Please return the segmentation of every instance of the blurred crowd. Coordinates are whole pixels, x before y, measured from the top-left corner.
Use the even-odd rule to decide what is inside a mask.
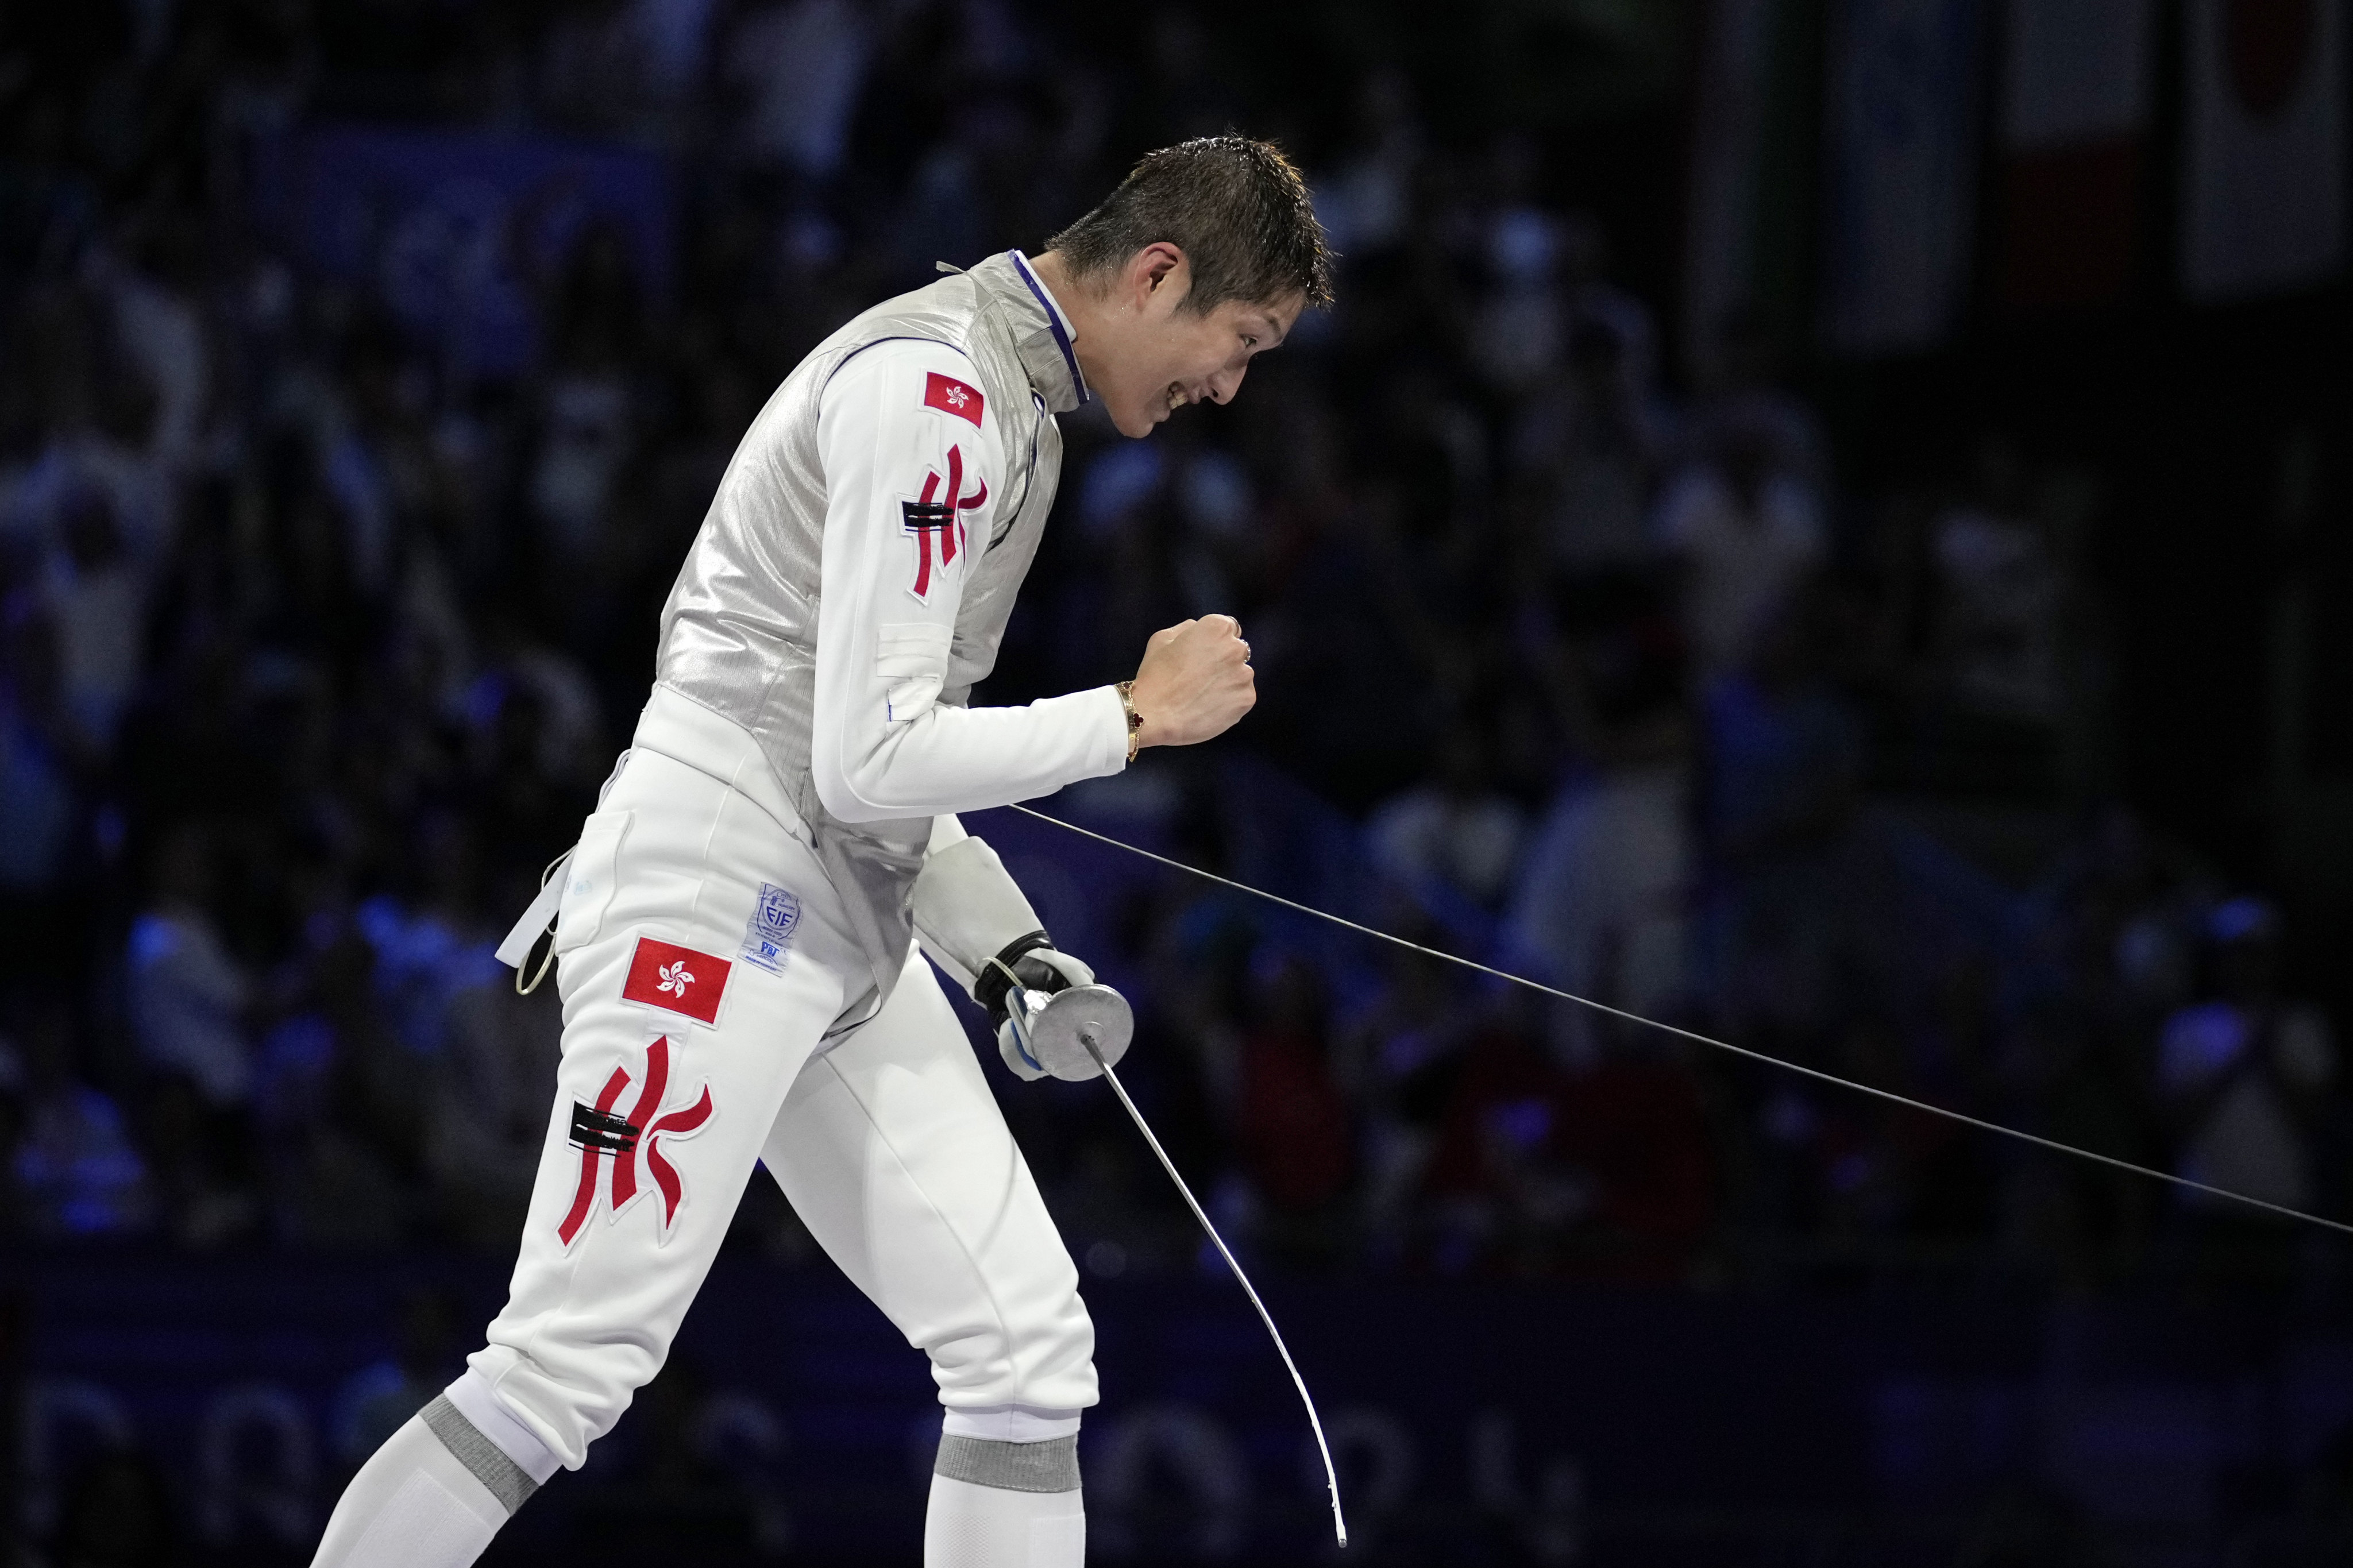
[[[1151,630],[1208,610],[1239,615],[1259,655],[1261,704],[1230,741],[1074,795],[1068,808],[1168,849],[1593,999],[1918,1099],[2293,1205],[2343,1209],[2353,1150],[2328,1021],[2280,984],[2280,914],[2107,800],[2104,615],[2084,554],[2101,486],[1987,430],[1965,463],[1875,495],[1842,490],[1829,436],[1755,321],[1701,322],[1672,367],[1652,305],[1615,279],[1607,226],[1561,199],[1556,150],[1529,136],[1467,140],[1431,121],[1405,74],[1369,73],[1324,118],[1250,100],[1181,7],[1102,38],[997,0],[94,1],[9,12],[0,70],[0,1232],[46,1242],[185,1248],[510,1248],[545,1131],[559,1018],[553,985],[521,997],[490,951],[575,834],[644,700],[660,601],[740,432],[801,353],[859,308],[1072,219],[1145,148],[1232,125],[1282,137],[1308,169],[1342,266],[1338,307],[1309,317],[1229,408],[1189,411],[1143,444],[1077,415],[1058,513],[984,700],[1015,701],[1126,676]],[[1298,1268],[1708,1281],[1954,1268],[2115,1281],[2168,1269],[2278,1280],[2301,1266],[2287,1231],[1398,952],[1293,923],[1231,892],[1145,878],[1088,923],[1089,952],[1143,1003],[1137,1089],[1246,1246]],[[316,126],[364,121],[633,150],[668,172],[659,268],[623,222],[591,216],[546,246],[520,203],[493,250],[533,328],[512,367],[396,309],[379,268],[326,267],[267,198],[267,172]],[[1193,1266],[1190,1225],[1099,1093],[1010,1086],[1005,1102],[1084,1267],[1100,1276]],[[788,1258],[811,1251],[779,1199],[755,1182],[743,1245]]]

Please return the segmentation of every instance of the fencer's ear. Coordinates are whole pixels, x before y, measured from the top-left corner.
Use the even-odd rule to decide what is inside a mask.
[[[1182,299],[1189,275],[1186,257],[1181,248],[1169,241],[1156,241],[1142,248],[1132,258],[1125,273],[1131,298],[1139,308],[1155,299],[1165,288],[1176,288],[1176,299]]]

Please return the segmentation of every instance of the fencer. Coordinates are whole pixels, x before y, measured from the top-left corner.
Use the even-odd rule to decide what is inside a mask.
[[[1007,995],[1090,983],[1088,965],[1058,950],[995,854],[955,816],[1121,771],[1144,746],[1192,744],[1229,729],[1255,700],[1247,647],[1233,619],[1210,615],[1153,635],[1132,680],[1011,708],[965,705],[993,660],[1058,488],[1061,416],[1096,399],[1122,435],[1140,438],[1184,405],[1232,398],[1251,361],[1329,296],[1329,260],[1301,175],[1273,147],[1232,134],[1159,150],[1035,259],[1013,250],[867,310],[810,352],[755,418],[728,468],[664,609],[654,687],[628,750],[570,856],[501,952],[522,963],[546,923],[565,1024],[558,1088],[507,1301],[463,1373],[365,1463],[340,1499],[313,1562],[321,1568],[459,1568],[560,1468],[576,1468],[661,1364],[756,1166],[765,1166],[828,1254],[929,1360],[944,1413],[923,1537],[927,1568],[1074,1568],[1085,1552],[1075,1433],[1097,1394],[1091,1325],[1072,1265],[925,954],[991,1013],[1010,1070],[1036,1077],[1007,1017]]]

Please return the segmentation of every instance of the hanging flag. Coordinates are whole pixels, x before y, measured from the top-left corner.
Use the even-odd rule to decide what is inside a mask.
[[[1694,111],[1684,275],[1685,360],[1699,385],[1714,384],[1725,372],[1728,335],[1785,346],[1806,332],[1810,302],[1803,282],[1811,229],[1810,205],[1818,166],[1814,102],[1821,32],[1817,7],[1805,0],[1716,0],[1709,6]]]
[[[2342,0],[2190,0],[2186,11],[2189,110],[2182,255],[2184,289],[2191,299],[2218,302],[2322,281],[2340,266],[2345,251],[2344,26]]]
[[[1706,380],[1715,367],[1715,334],[1736,318],[1753,310],[1759,173],[1758,148],[1764,126],[1775,0],[1718,0],[1712,12],[1697,93],[1687,229],[1684,314],[1689,334],[1689,360]]]
[[[2132,281],[2139,231],[2156,28],[2155,0],[2008,0],[2000,126],[1998,296],[2004,304],[2021,307],[2103,304],[2121,300]]]
[[[1827,110],[1831,179],[1826,205],[1826,332],[1833,349],[1859,355],[1932,349],[1948,335],[1967,298],[1973,243],[1981,23],[1978,0],[1837,0]]]

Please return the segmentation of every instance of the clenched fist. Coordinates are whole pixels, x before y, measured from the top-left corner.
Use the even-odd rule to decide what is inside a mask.
[[[1132,701],[1142,724],[1137,735],[1139,747],[1193,744],[1217,736],[1239,721],[1255,703],[1254,674],[1249,663],[1249,645],[1240,638],[1239,623],[1229,616],[1212,615],[1154,633],[1132,687]]]

